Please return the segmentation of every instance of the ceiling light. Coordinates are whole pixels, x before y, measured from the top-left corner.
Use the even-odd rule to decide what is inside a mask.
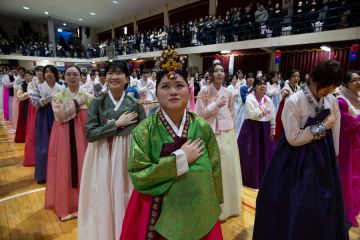
[[[66,26],[68,24],[64,23],[63,22],[63,26]]]
[[[320,47],[323,51],[331,52],[331,48],[327,46],[324,45]]]
[[[109,62],[113,62],[113,60],[109,60]]]
[[[46,15],[50,14],[46,11],[43,13]]]
[[[27,10],[31,9],[29,7],[25,6],[23,6],[23,9]]]
[[[62,29],[60,28],[57,29],[58,32],[62,32]]]
[[[132,58],[132,61],[137,61],[137,58]]]
[[[118,4],[118,1],[114,1],[116,0],[112,1],[114,4]]]
[[[230,50],[224,50],[220,52],[222,53],[220,54],[227,54],[231,52]]]
[[[79,21],[83,21],[83,19],[81,18],[78,19]]]
[[[94,12],[90,12],[90,16],[91,15],[95,16],[96,14]]]
[[[95,64],[95,61],[92,61],[92,64]]]

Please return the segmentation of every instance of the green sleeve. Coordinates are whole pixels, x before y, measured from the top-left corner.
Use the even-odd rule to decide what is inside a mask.
[[[143,123],[141,126],[133,131],[131,144],[129,164],[128,165],[128,171],[135,189],[142,193],[157,196],[165,193],[172,185],[177,176],[176,163],[176,158],[174,154],[166,157],[161,157],[158,163],[155,163],[151,158],[150,140],[149,131],[143,128]]]
[[[207,145],[208,155],[211,163],[215,188],[216,193],[219,203],[220,204],[224,202],[223,197],[222,177],[221,164],[220,152],[215,135],[213,131],[209,125],[209,130],[210,134],[209,141]]]
[[[87,139],[89,142],[93,142],[103,138],[105,138],[116,135],[117,132],[117,128],[115,124],[115,121],[108,122],[104,124],[101,123],[99,111],[99,105],[98,101],[94,100],[95,101],[92,101],[88,110],[87,120],[86,125],[86,135]]]

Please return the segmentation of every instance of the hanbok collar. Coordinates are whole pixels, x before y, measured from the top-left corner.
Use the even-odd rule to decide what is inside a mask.
[[[68,87],[66,88],[67,90],[73,98],[73,99],[77,99],[77,97],[80,91],[80,87],[79,90],[75,93],[71,92],[69,88]]]
[[[253,94],[255,98],[259,104],[260,105],[261,105],[267,102],[266,95],[263,95],[262,97],[257,94],[256,93],[254,90]]]
[[[187,112],[185,108],[184,112],[183,117],[179,128],[177,128],[177,127],[171,119],[162,108],[161,111],[168,124],[169,124],[176,136],[181,137],[182,137],[186,121]]]
[[[300,89],[300,88],[297,83],[294,88],[292,85],[291,85],[289,80],[288,79],[285,83],[285,85],[287,85],[289,89],[289,91],[290,89],[292,93],[295,93],[299,91]]]
[[[222,84],[219,89],[216,88],[212,82],[210,86],[213,92],[214,90],[216,94],[217,93],[223,88]]]
[[[347,99],[355,109],[358,113],[360,110],[360,92],[358,92],[356,93],[352,91],[345,87],[342,87],[340,91],[340,93],[343,97]]]
[[[125,95],[125,91],[123,91],[123,93],[119,101],[116,101],[111,92],[112,91],[108,91],[109,96],[115,107],[114,106],[114,111],[117,111],[122,103],[124,99]]]
[[[318,102],[316,99],[313,95],[308,86],[304,86],[306,87],[303,90],[304,94],[307,98],[310,104],[314,109],[316,113],[317,114],[325,108],[324,105],[324,97],[320,98],[320,99]]]

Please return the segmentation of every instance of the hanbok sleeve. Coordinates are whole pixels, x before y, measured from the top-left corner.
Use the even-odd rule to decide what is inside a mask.
[[[138,120],[139,120],[137,124],[138,124],[145,119],[146,119],[146,113],[143,106],[140,104],[138,102],[136,106],[138,115]]]
[[[207,148],[209,159],[211,163],[215,188],[216,193],[219,203],[219,204],[224,202],[223,195],[222,177],[221,164],[220,152],[215,135],[213,131],[209,125],[209,129],[210,135],[209,140],[207,144]]]
[[[247,88],[246,87],[242,87],[240,88],[240,92],[241,98],[243,103],[246,103],[247,93]]]
[[[140,94],[144,94],[148,89],[148,88],[146,84],[142,85],[142,83],[139,79],[138,83],[137,88],[138,86],[138,93]]]
[[[335,97],[331,96],[333,100],[332,104],[332,108],[331,111],[335,114],[336,120],[336,121],[332,129],[331,128],[334,144],[334,145],[336,156],[338,156],[339,150],[340,129],[341,117],[338,102]]]
[[[100,113],[99,107],[99,103],[96,99],[94,100],[93,100],[89,107],[87,116],[86,127],[86,137],[89,142],[93,142],[103,138],[105,138],[116,135],[117,133],[117,128],[115,124],[115,121],[108,121],[107,123],[103,124],[102,124],[99,115],[100,117],[99,111]]]
[[[51,102],[47,100],[42,98],[40,92],[40,91],[37,85],[34,88],[30,98],[31,100],[32,105],[36,108],[41,108],[45,106]]]
[[[340,112],[341,114],[341,126],[340,131],[341,129],[341,134],[347,134],[355,130],[360,128],[360,121],[359,117],[357,118],[356,118],[350,114],[348,110],[348,106],[347,102],[343,99],[342,98],[338,98]]]
[[[235,111],[235,101],[233,96],[231,92],[229,95],[228,101],[228,105],[232,119],[234,123],[236,122]]]
[[[77,113],[77,109],[75,101],[77,100],[70,100],[62,103],[57,95],[55,95],[52,100],[52,107],[56,121],[63,123],[69,121],[75,117]]]
[[[3,75],[2,81],[3,85],[7,88],[12,88],[13,86],[13,82],[11,82],[9,77],[10,76],[6,75],[4,77]]]
[[[271,97],[275,95],[276,93],[276,88],[275,88],[269,83],[267,83],[266,94],[267,96]]]
[[[142,193],[157,196],[165,193],[172,186],[173,182],[177,177],[176,158],[174,154],[164,157],[160,157],[158,163],[153,162],[150,156],[151,156],[150,142],[151,142],[149,130],[141,129],[133,130],[130,152],[130,157],[128,165],[128,171],[135,189]]]
[[[27,92],[24,93],[22,89],[23,88],[19,88],[17,91],[17,95],[20,101],[23,101],[29,98],[29,93]]]
[[[275,122],[276,118],[276,114],[274,105],[271,99],[268,99],[270,103],[270,116],[271,132],[274,136],[275,134],[275,130],[276,124]]]
[[[290,98],[285,103],[281,118],[284,128],[284,130],[286,138],[290,145],[295,146],[301,146],[311,142],[314,138],[309,126],[304,129],[301,129],[300,120],[301,109],[300,108],[301,104],[297,103],[297,102]]]
[[[220,109],[217,105],[216,102],[208,103],[207,102],[206,97],[209,97],[207,93],[207,88],[203,88],[198,94],[198,100],[196,101],[195,108],[195,112],[205,119],[207,119],[217,114]]]

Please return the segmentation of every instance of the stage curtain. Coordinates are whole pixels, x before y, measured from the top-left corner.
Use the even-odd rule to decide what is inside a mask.
[[[253,54],[235,56],[234,63],[234,72],[240,70],[245,74],[249,72],[256,74],[257,70],[261,70],[265,73],[269,72],[270,62],[270,54],[265,53],[263,54],[257,54],[251,55]]]
[[[282,60],[280,64],[280,71],[284,77],[289,78],[289,74],[292,69],[299,69],[302,79],[307,73],[310,73],[315,66],[322,61],[325,61],[330,59],[339,61],[344,70],[346,71],[350,69],[360,69],[360,64],[359,60],[355,61],[349,61],[350,48],[345,48],[341,49],[335,49],[331,51],[331,53],[323,51],[315,50],[308,51],[304,50],[300,52],[282,52]]]
[[[263,54],[252,54],[235,56],[234,59],[234,73],[239,70],[241,70],[244,74],[249,72],[253,72],[255,75],[258,70],[262,70],[265,73],[269,71],[270,61],[270,54],[265,53]],[[204,72],[210,69],[215,58],[216,57],[210,56],[204,56],[203,59],[203,70]],[[228,56],[221,56],[220,62],[221,62],[225,69],[225,72],[228,73],[230,57]]]

